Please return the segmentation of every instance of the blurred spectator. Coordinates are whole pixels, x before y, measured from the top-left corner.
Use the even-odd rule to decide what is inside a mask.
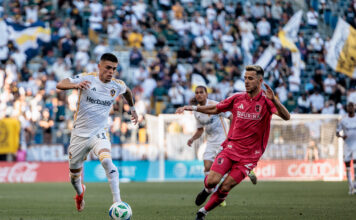
[[[182,19],[183,17],[184,9],[181,5],[179,1],[176,1],[175,5],[172,6],[172,10],[174,14],[174,17],[177,19]]]
[[[289,112],[294,113],[295,113],[295,111],[298,106],[298,104],[293,95],[293,93],[289,92],[287,98],[287,99],[283,104],[287,109]]]
[[[320,34],[319,33],[315,33],[313,38],[311,38],[310,43],[308,48],[310,51],[319,52],[319,53],[323,52],[324,43],[323,39],[320,38]]]
[[[93,49],[94,56],[98,62],[100,58],[104,53],[110,52],[110,49],[106,40],[100,40],[100,43],[99,44],[95,46],[94,51]]]
[[[17,48],[16,48],[14,53],[10,56],[14,61],[18,69],[21,69],[25,63],[26,62],[26,58],[27,58],[26,54],[22,52]]]
[[[144,49],[147,51],[153,51],[155,48],[155,44],[156,46],[157,41],[156,37],[149,31],[146,31],[144,35],[142,40],[143,46],[144,44]]]
[[[177,108],[183,105],[184,103],[184,90],[177,82],[172,84],[174,85],[169,89],[168,94],[170,98],[170,102],[172,103],[174,108]]]
[[[335,90],[333,89],[336,85],[337,84],[335,79],[333,78],[332,74],[329,73],[327,78],[325,79],[323,83],[324,83],[324,92],[329,95]]]
[[[335,103],[333,101],[329,100],[330,101],[326,101],[325,104],[325,105],[321,112],[323,114],[334,114],[336,109],[335,108]]]
[[[300,91],[300,86],[301,82],[300,77],[296,74],[291,74],[288,78],[289,87],[289,91],[296,95],[298,95]]]
[[[108,38],[110,48],[115,48],[116,45],[120,45],[121,46],[124,44],[122,38],[122,26],[117,19],[114,19],[110,21],[107,28]]]
[[[307,15],[307,24],[313,29],[317,29],[318,25],[318,18],[319,16],[317,12],[313,10],[315,9],[311,7],[310,6],[309,10],[306,15]]]
[[[52,129],[54,125],[54,121],[50,118],[50,114],[48,109],[44,109],[42,113],[42,117],[40,121],[39,120],[39,125],[43,130],[43,142],[46,144],[51,144],[52,142]]]
[[[310,113],[310,107],[311,105],[310,100],[304,92],[302,95],[298,97],[298,107],[300,111],[300,113]]]
[[[130,34],[129,32],[128,38],[128,42],[130,47],[139,48],[141,48],[141,45],[143,38],[142,34],[137,31],[135,28]]]
[[[321,113],[321,111],[324,106],[324,97],[320,94],[319,90],[316,89],[313,94],[309,97],[310,103],[311,101],[312,111],[314,113]]]
[[[261,17],[263,18],[257,23],[257,32],[260,37],[261,41],[266,41],[266,43],[269,39],[271,34],[271,26],[270,24],[265,17]]]
[[[143,57],[140,51],[135,47],[134,47],[130,53],[130,65],[134,67],[138,67],[138,66],[143,59]]]

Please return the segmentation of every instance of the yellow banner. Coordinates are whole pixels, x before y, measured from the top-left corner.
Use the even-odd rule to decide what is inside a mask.
[[[350,26],[349,27],[349,34],[341,51],[338,60],[336,68],[336,71],[347,75],[351,78],[354,74],[356,66],[356,30]]]
[[[297,52],[298,50],[298,49],[295,44],[291,40],[287,38],[285,33],[282,29],[280,32],[279,30],[278,36],[279,38],[283,48],[287,48],[292,52]]]
[[[15,153],[16,153],[19,147],[20,131],[20,121],[14,118],[5,118],[0,120],[0,154]]]

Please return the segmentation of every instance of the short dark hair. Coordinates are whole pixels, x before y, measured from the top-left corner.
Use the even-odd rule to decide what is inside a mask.
[[[207,88],[206,87],[202,85],[198,85],[196,88],[196,89],[200,88],[203,89],[207,94]]]
[[[246,71],[255,71],[257,75],[261,75],[260,76],[264,77],[264,71],[262,67],[258,65],[247,65],[245,68]]]
[[[116,63],[118,63],[118,59],[117,58],[114,54],[110,53],[105,53],[101,56],[100,61],[110,61]]]

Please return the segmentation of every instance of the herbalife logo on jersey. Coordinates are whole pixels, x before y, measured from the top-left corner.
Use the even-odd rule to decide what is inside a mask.
[[[88,96],[87,97],[86,101],[91,103],[93,104],[97,104],[107,106],[111,106],[111,104],[115,101],[111,100],[106,100],[94,99]]]
[[[238,107],[238,109],[244,109],[243,103],[242,105],[241,103]]]

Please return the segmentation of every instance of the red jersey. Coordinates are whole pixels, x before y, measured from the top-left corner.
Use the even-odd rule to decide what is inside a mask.
[[[266,97],[263,89],[256,97],[250,98],[246,92],[236,94],[222,101],[216,106],[219,112],[224,112],[228,111],[232,112],[233,116],[227,139],[223,143],[224,150],[229,152],[232,160],[240,158],[256,160],[256,161],[261,157],[265,150],[268,141],[270,129],[270,123],[272,116],[272,114],[278,112],[271,100]]]

